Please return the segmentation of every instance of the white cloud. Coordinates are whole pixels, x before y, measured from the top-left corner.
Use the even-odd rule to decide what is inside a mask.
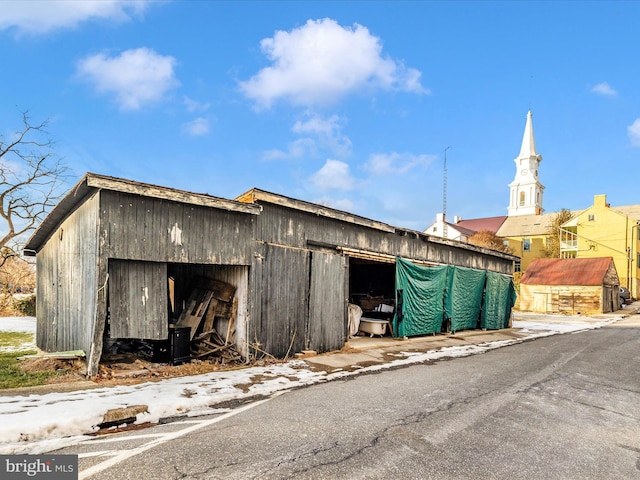
[[[192,113],[197,112],[204,112],[210,109],[210,103],[202,103],[192,99],[186,96],[183,97],[183,102],[188,112]]]
[[[630,139],[632,145],[640,147],[640,117],[633,122],[633,124],[627,127],[627,132]]]
[[[302,138],[289,143],[286,151],[276,149],[265,152],[262,157],[263,160],[273,160],[296,159],[300,159],[306,157],[314,157],[318,155],[316,142],[310,138]]]
[[[352,190],[356,184],[350,172],[349,164],[336,160],[328,159],[322,168],[310,177],[311,182],[317,187],[323,190]]]
[[[600,95],[605,96],[617,96],[618,92],[614,89],[606,82],[602,82],[592,87],[591,91]]]
[[[309,106],[330,103],[352,92],[368,87],[372,89],[401,90],[417,93],[428,93],[420,84],[420,74],[419,70],[405,68],[402,63],[383,57],[380,39],[372,35],[366,27],[356,24],[352,27],[342,27],[334,20],[326,18],[321,20],[308,20],[306,24],[289,32],[277,31],[274,36],[261,40],[261,50],[272,61],[272,65],[264,68],[247,81],[239,83],[241,90],[261,107],[268,108],[277,100],[283,99],[297,105]]]
[[[372,154],[364,168],[374,175],[404,174],[417,167],[428,167],[438,156],[422,154],[420,155],[415,155],[407,153],[399,153],[393,152],[388,154]]]
[[[203,117],[199,117],[185,124],[184,124],[182,128],[183,132],[191,136],[202,136],[207,134],[210,130],[210,124],[209,120]]]
[[[335,154],[343,156],[349,154],[351,147],[351,142],[349,138],[342,133],[342,120],[336,115],[326,118],[315,115],[310,117],[303,121],[298,121],[293,125],[292,132],[300,134],[311,134],[316,136],[322,146],[329,149]]]
[[[136,110],[147,104],[157,102],[170,90],[179,84],[174,75],[175,58],[168,56],[162,56],[147,48],[139,48],[126,51],[116,57],[109,57],[103,54],[90,55],[78,63],[78,75],[92,84],[98,92],[115,94],[117,102],[123,110]]]
[[[0,30],[15,28],[18,33],[44,34],[57,29],[77,27],[82,22],[95,19],[103,19],[120,22],[130,20],[132,16],[141,15],[150,3],[148,0],[46,0],[21,0],[19,1],[5,1],[1,3]]]

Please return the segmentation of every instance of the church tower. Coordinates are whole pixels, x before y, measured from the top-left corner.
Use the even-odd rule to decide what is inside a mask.
[[[527,118],[520,153],[514,160],[516,165],[516,172],[514,180],[509,184],[510,190],[510,203],[508,209],[508,216],[526,215],[533,214],[543,214],[543,194],[544,186],[540,183],[538,175],[539,165],[543,157],[537,153],[534,136],[532,121],[532,114],[529,110]]]

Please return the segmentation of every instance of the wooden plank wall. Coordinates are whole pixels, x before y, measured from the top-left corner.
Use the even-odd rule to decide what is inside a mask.
[[[257,217],[256,238],[265,242],[302,248],[308,248],[308,241],[354,248],[441,264],[454,265],[492,271],[509,275],[513,275],[513,265],[511,260],[467,249],[462,246],[450,245],[437,239],[429,240],[427,236],[403,232],[389,233],[329,218],[270,204],[263,204],[263,212]]]
[[[96,299],[99,288],[97,277],[98,249],[98,214],[99,196],[95,195],[79,207],[74,213],[64,220],[37,256],[37,330],[36,339],[38,347],[47,352],[74,350],[84,350],[88,356],[91,348],[96,316]]]
[[[590,314],[603,313],[603,307],[602,303],[603,293],[603,287],[599,286],[568,286],[546,285],[530,285],[520,284],[519,306],[519,310],[540,313],[564,313],[573,315],[582,314]]]
[[[110,338],[131,338],[160,340],[168,338],[168,303],[167,280],[167,263],[146,262],[125,260],[110,260],[109,266]]]
[[[254,215],[198,206],[110,191],[102,191],[101,237],[104,247],[102,255],[109,258],[199,264],[220,264],[249,265],[253,247],[253,229]]]
[[[308,324],[307,329],[306,349],[322,352],[341,349],[345,344],[347,336],[347,284],[348,272],[345,257],[333,254],[318,252],[310,252],[311,262]]]
[[[306,326],[308,313],[309,273],[309,251],[266,245],[264,249],[264,257],[262,269],[263,274],[258,286],[261,305],[261,316],[256,321],[256,328],[254,332],[261,349],[279,358],[283,358],[288,352],[292,354],[305,349]]]

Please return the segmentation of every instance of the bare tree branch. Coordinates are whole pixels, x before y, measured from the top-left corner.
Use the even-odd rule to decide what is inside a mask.
[[[22,127],[7,140],[0,134],[0,266],[6,263],[6,259],[17,255],[20,240],[28,233],[36,228],[48,212],[60,200],[61,190],[65,183],[68,170],[53,151],[54,143],[47,131],[48,121],[32,124],[28,112],[22,112]]]

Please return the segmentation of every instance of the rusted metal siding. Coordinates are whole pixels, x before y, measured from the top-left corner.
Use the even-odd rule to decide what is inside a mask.
[[[168,314],[167,263],[114,260],[110,260],[109,266],[110,338],[134,338],[160,340],[168,338]]]
[[[346,258],[342,256],[315,251],[310,253],[311,260],[308,325],[307,332],[306,348],[322,352],[341,349],[345,344],[347,332],[347,271]]]
[[[398,230],[394,233],[370,228],[319,215],[271,204],[263,204],[263,211],[257,219],[256,235],[258,239],[269,243],[294,246],[300,248],[308,248],[310,243],[317,243],[374,252],[437,264],[454,265],[492,271],[509,275],[513,275],[513,258],[490,254],[486,249],[480,250],[463,243],[434,238],[417,232]]]
[[[253,242],[253,215],[186,204],[160,199],[110,191],[101,191],[101,244],[103,245],[102,256],[109,258],[184,263],[249,265]]]
[[[99,286],[97,280],[98,244],[98,212],[99,196],[95,195],[84,203],[71,215],[63,220],[37,255],[37,328],[36,339],[38,347],[45,351],[83,350],[88,354],[91,348]]]

